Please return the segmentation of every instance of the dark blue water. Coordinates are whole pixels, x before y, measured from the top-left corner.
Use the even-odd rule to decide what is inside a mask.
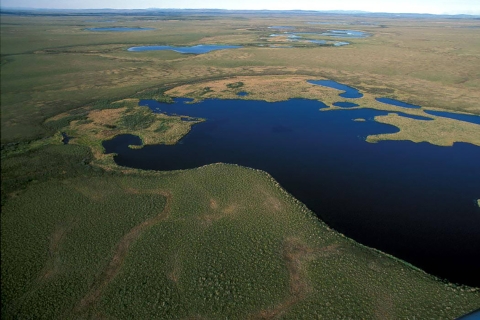
[[[248,96],[248,92],[242,91],[243,92],[238,92],[237,95],[240,96]]]
[[[480,124],[480,116],[475,115],[471,115],[461,114],[449,112],[440,111],[428,110],[424,110],[425,113],[434,115],[453,119],[472,123],[476,124]]]
[[[192,54],[202,54],[210,52],[216,50],[241,48],[243,46],[223,45],[195,45],[197,46],[185,47],[163,46],[148,46],[132,47],[127,50],[130,51],[156,51],[169,50],[185,54],[187,53]]]
[[[406,108],[421,108],[420,106],[409,104],[398,100],[387,98],[375,98],[377,101],[385,104],[389,104],[391,105],[398,106]]]
[[[348,108],[357,107],[360,105],[350,102],[334,102],[333,105],[336,106],[344,108]]]
[[[154,28],[149,28],[131,27],[100,27],[96,28],[87,28],[86,30],[90,31],[99,32],[126,32],[141,31],[145,31],[154,30]]]
[[[425,143],[413,143],[405,141],[387,141],[371,144],[364,141],[365,137],[372,134],[397,132],[398,128],[373,121],[353,122],[357,118],[372,119],[387,112],[369,109],[318,111],[326,106],[316,101],[295,99],[276,103],[240,100],[207,100],[197,104],[174,103],[161,106],[162,111],[207,119],[207,121],[193,126],[192,131],[175,146],[161,145],[145,146],[141,149],[126,148],[133,136],[121,136],[104,143],[105,151],[117,153],[115,160],[119,165],[150,170],[169,170],[195,168],[207,164],[220,162],[233,163],[263,170],[270,173],[284,188],[305,204],[333,228],[362,243],[379,249],[405,260],[431,273],[455,282],[480,286],[480,258],[480,210],[474,200],[480,197],[480,147],[456,142],[453,147],[440,147]],[[154,111],[157,106],[149,104]]]
[[[472,312],[457,319],[458,320],[480,320],[480,309],[477,310]]]
[[[132,135],[128,134],[117,135],[114,139],[104,141],[102,144],[106,151],[106,153],[113,153],[122,154],[131,150],[130,145],[142,146],[142,140],[137,136]],[[115,150],[113,152],[110,150]]]
[[[64,145],[68,144],[70,140],[73,137],[68,136],[65,132],[60,133],[62,134],[62,142]]]
[[[332,80],[308,80],[307,82],[311,84],[324,86],[339,90],[345,91],[346,92],[342,93],[338,95],[345,98],[359,98],[363,97],[363,94],[361,93],[356,89]]]
[[[172,107],[170,103],[161,103],[155,100],[151,99],[144,99],[139,101],[139,106],[147,106],[155,113],[164,113],[170,115],[179,115],[173,111],[176,108]],[[190,103],[194,101],[194,99],[188,98],[175,98],[173,104],[176,104],[181,105]],[[180,115],[186,115],[186,113],[181,113]]]

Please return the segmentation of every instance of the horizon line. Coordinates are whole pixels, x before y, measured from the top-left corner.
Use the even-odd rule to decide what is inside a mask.
[[[205,10],[232,11],[265,11],[288,12],[288,11],[313,12],[346,13],[350,13],[355,14],[355,13],[378,14],[393,14],[404,15],[408,14],[415,15],[424,15],[443,16],[441,15],[456,16],[462,15],[469,16],[480,16],[480,12],[476,13],[439,13],[417,12],[400,12],[378,11],[350,10],[339,9],[323,10],[290,9],[238,9],[216,8],[160,8],[156,7],[148,8],[48,8],[44,7],[40,8],[30,7],[4,7],[0,5],[0,10],[45,10],[68,11],[87,11],[95,10],[99,11],[104,10],[110,10],[114,11],[129,10],[145,11],[152,10],[198,10],[196,11]]]

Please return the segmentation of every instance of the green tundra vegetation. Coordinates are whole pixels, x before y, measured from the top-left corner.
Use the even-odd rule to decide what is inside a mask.
[[[400,109],[375,102],[374,97],[381,95],[434,109],[480,114],[479,45],[478,20],[434,18],[426,19],[304,14],[229,13],[193,12],[173,12],[158,16],[65,14],[2,14],[0,34],[1,84],[1,313],[3,319],[164,318],[310,319],[315,318],[456,318],[480,306],[480,289],[443,282],[393,257],[360,245],[329,228],[263,172],[233,165],[217,164],[191,170],[168,172],[153,172],[117,167],[100,143],[124,132],[138,135],[144,144],[175,143],[196,123],[178,117],[152,113],[147,107],[138,107],[139,98],[169,102],[176,96],[193,97],[196,101],[208,98],[236,98],[239,90],[250,93],[241,99],[283,100],[298,97],[321,100],[330,105],[338,99],[338,91],[306,84],[307,79],[332,79],[360,89],[365,95],[360,105],[394,112]],[[478,144],[478,129],[467,124],[428,115],[435,120],[419,134],[417,129],[424,122],[390,115],[375,119],[401,128],[396,139],[415,139],[447,146],[458,140]],[[268,48],[285,43],[270,36],[273,25],[291,25],[304,32],[320,32],[330,29],[358,29],[371,33],[369,38],[348,40],[352,44],[342,47],[324,47],[300,43],[291,48]],[[128,47],[140,45],[190,45],[219,44],[243,45],[240,49],[214,51],[200,56],[169,51],[127,52]],[[134,32],[90,32],[87,28],[108,26],[102,20],[114,21],[114,25],[129,27],[150,27],[154,30]],[[62,131],[72,137],[70,144],[62,145]],[[450,130],[453,141],[439,137],[443,130]],[[406,113],[425,116],[423,110],[400,110]],[[328,22],[328,26],[305,22]]]
[[[12,198],[2,207],[2,316],[8,318],[108,318],[129,319],[198,317],[203,318],[312,318],[316,317],[335,318],[453,318],[475,308],[480,298],[478,289],[444,283],[394,258],[360,245],[331,230],[302,205],[288,194],[266,173],[233,165],[216,164],[192,170],[163,173],[132,172],[123,174],[104,171],[82,176],[31,184],[22,194]]]

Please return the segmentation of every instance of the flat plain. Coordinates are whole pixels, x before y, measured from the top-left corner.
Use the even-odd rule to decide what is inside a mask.
[[[330,79],[355,87],[365,95],[360,106],[395,112],[401,109],[376,102],[374,97],[383,96],[422,106],[421,110],[400,110],[412,115],[426,116],[423,108],[480,115],[480,39],[478,19],[437,17],[421,18],[406,17],[330,15],[315,13],[172,12],[160,15],[92,14],[5,14],[1,15],[2,267],[2,318],[236,318],[241,319],[306,318],[455,318],[480,307],[480,289],[440,280],[398,259],[359,244],[329,228],[276,183],[267,173],[233,165],[215,164],[196,169],[171,172],[143,171],[116,166],[111,155],[104,155],[102,141],[124,133],[138,134],[145,144],[174,143],[189,132],[192,122],[183,122],[178,116],[154,115],[145,107],[138,107],[138,99],[154,99],[169,102],[173,97],[254,99],[272,101],[300,98],[322,100],[333,110],[339,91],[307,84],[308,79]],[[480,145],[478,125],[433,116],[428,128],[422,121],[387,115],[375,120],[401,128],[394,137],[370,136],[371,142],[387,139],[422,141],[447,146],[460,141]],[[285,39],[272,37],[272,26],[293,26],[297,32],[321,33],[335,28],[367,31],[371,37],[347,40],[351,44],[339,47],[294,42],[291,48],[268,47],[285,45]],[[128,52],[128,47],[144,45],[190,46],[200,44],[226,44],[244,47],[195,55],[168,51]],[[86,28],[107,26],[146,27],[154,30],[131,32],[92,32]],[[73,137],[68,145],[62,144],[62,131]],[[249,96],[236,96],[245,89]]]

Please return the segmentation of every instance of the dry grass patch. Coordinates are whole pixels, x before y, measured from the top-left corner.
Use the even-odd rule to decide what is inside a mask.
[[[271,102],[284,101],[293,98],[301,98],[319,100],[326,102],[334,102],[338,100],[338,90],[312,85],[306,82],[313,77],[305,76],[280,75],[278,76],[240,76],[231,78],[188,85],[179,86],[166,92],[168,94],[177,97],[188,97],[193,98],[198,101],[207,98],[235,99],[258,100],[263,100]],[[238,82],[242,82],[243,86],[236,88],[230,88],[227,86]],[[208,87],[210,91],[200,97],[197,93]],[[247,92],[248,96],[239,97],[237,93],[243,91]]]
[[[123,114],[125,114],[126,108],[120,108],[118,109],[95,110],[94,110],[89,113],[88,118],[96,125],[106,126],[107,125],[115,125]]]
[[[469,143],[480,146],[480,126],[475,124],[456,120],[439,117],[429,121],[418,120],[404,117],[392,113],[387,115],[375,117],[375,121],[382,123],[393,125],[399,128],[399,132],[391,134],[381,134],[368,136],[366,140],[369,142],[377,142],[383,140],[409,140],[415,142],[428,142],[435,145],[444,146],[451,146],[456,142],[462,142]]]

